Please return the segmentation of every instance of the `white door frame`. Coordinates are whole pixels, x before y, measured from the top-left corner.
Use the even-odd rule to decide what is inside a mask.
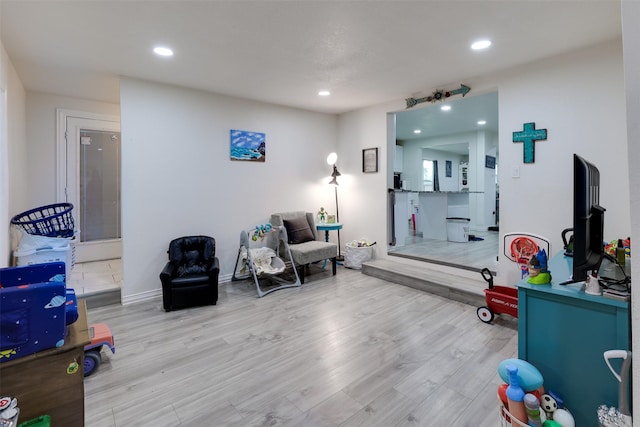
[[[57,148],[56,152],[57,172],[56,176],[57,202],[64,202],[68,201],[67,185],[67,160],[68,156],[67,145],[67,125],[68,119],[92,120],[117,123],[118,127],[120,126],[120,118],[116,116],[91,113],[64,109],[57,109]],[[78,247],[79,243],[76,243],[76,262],[81,262],[104,259],[104,255],[97,255],[100,253],[99,242],[89,242]],[[109,241],[106,258],[117,258],[121,257],[121,239],[114,239],[113,241]]]

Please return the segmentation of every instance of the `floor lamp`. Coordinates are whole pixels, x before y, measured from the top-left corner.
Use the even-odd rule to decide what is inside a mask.
[[[331,153],[327,159],[327,163],[334,167],[331,175],[332,179],[328,184],[334,185],[335,198],[336,206],[336,221],[340,224],[339,213],[339,209],[337,188],[339,184],[338,183],[337,178],[341,175],[337,168],[335,164],[337,160],[337,153]],[[341,254],[340,228],[337,230],[338,242],[338,254],[337,261],[343,261],[344,259]]]

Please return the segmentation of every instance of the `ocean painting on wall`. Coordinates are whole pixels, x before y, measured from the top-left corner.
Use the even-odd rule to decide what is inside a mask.
[[[230,129],[230,156],[231,160],[242,161],[265,162],[266,133],[255,132]]]

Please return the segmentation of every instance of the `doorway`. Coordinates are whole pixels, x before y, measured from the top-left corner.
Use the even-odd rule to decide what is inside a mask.
[[[396,243],[388,248],[388,254],[478,271],[485,266],[490,268],[496,261],[499,252],[498,235],[498,198],[497,169],[495,161],[498,156],[498,93],[487,94],[450,100],[389,114],[394,116],[394,120],[388,120],[389,131],[388,152],[401,160],[393,162],[394,170],[388,175],[398,176],[402,182],[395,188],[394,206],[390,206],[396,217],[389,241]],[[467,243],[449,242],[446,237],[447,217],[461,216],[449,214],[449,209],[465,208],[465,216],[471,219],[469,234],[474,238]],[[425,187],[426,179],[425,159],[437,165],[438,186],[432,189]]]
[[[121,157],[121,139],[119,118],[110,116],[64,110],[58,110],[58,201],[73,203],[73,215],[77,230],[75,246],[75,261],[79,263],[122,258],[121,226],[121,181],[120,177]]]

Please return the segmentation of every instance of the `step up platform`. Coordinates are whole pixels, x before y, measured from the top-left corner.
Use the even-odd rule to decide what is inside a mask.
[[[398,257],[389,257],[365,262],[362,266],[362,273],[371,276],[409,287],[474,306],[485,306],[485,296],[484,291],[487,287],[487,283],[479,273],[451,267],[436,265]]]

